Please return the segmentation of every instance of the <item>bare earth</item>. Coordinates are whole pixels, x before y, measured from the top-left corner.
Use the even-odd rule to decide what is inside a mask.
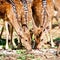
[[[60,54],[58,57],[56,54],[57,50],[55,49],[42,49],[40,50],[34,50],[27,52],[29,51],[23,50],[0,50],[0,60],[60,60]]]

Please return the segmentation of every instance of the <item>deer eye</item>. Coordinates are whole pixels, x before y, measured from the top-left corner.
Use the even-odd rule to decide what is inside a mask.
[[[26,39],[25,41],[27,41]]]

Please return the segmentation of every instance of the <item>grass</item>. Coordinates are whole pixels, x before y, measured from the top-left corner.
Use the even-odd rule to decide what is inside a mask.
[[[58,37],[53,40],[55,41],[57,41],[55,40],[60,41],[60,37]]]
[[[1,38],[0,41],[0,45],[5,45],[6,43],[6,39]]]
[[[34,59],[34,55],[32,54],[28,54],[27,55],[26,50],[16,50],[16,53],[20,55],[20,56],[17,57],[17,60],[26,60],[26,59],[30,58],[31,60]],[[27,58],[27,57],[28,57],[29,58]]]

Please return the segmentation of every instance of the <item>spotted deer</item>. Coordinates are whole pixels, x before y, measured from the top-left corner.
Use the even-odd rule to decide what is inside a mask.
[[[27,50],[31,50],[32,48],[31,48],[31,44],[30,44],[30,37],[29,36],[27,37],[27,34],[29,35],[29,33],[28,33],[29,31],[26,30],[27,32],[25,32],[21,29],[21,27],[20,27],[20,23],[22,23],[21,25],[25,25],[26,23],[24,19],[24,11],[23,10],[25,10],[23,9],[23,4],[21,2],[19,2],[19,0],[4,0],[4,1],[3,0],[0,0],[0,15],[2,19],[2,16],[5,18],[6,17],[5,21],[6,20],[9,21],[9,23],[11,23],[12,26],[12,25],[16,32],[17,32],[18,36],[21,38],[21,41],[24,47],[24,45]],[[8,46],[8,39],[6,45]],[[11,4],[11,1],[13,4]],[[15,1],[13,2],[13,1]],[[21,21],[19,22],[19,21]],[[27,46],[27,45],[29,45]],[[28,46],[30,46],[28,47]],[[29,48],[30,47],[30,48]]]

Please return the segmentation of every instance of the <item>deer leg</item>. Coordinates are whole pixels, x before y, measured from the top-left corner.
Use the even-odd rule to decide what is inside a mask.
[[[45,30],[45,34],[47,38],[47,41],[50,41],[50,37],[49,32],[46,28]]]
[[[60,12],[59,10],[56,16],[56,19],[58,23],[60,29],[60,21],[59,23],[60,16]]]
[[[3,25],[2,30],[0,35],[0,39],[3,33],[4,27]]]
[[[12,43],[14,48],[18,48],[17,47],[14,41],[14,38],[12,38]],[[13,27],[12,29],[12,34],[13,32]],[[11,36],[13,37],[13,33]]]
[[[11,28],[9,28],[10,32],[9,31],[10,35],[10,44],[12,48],[15,47],[13,48],[17,48],[17,47],[14,41],[13,36],[13,27],[10,23],[9,27]]]
[[[6,33],[6,49],[8,49],[8,38],[9,34],[8,27],[8,23],[9,22],[5,21]]]
[[[4,27],[5,21],[2,23],[4,23],[1,30],[0,37],[0,39],[3,33],[4,29]]]
[[[54,44],[52,36],[52,31],[51,33],[52,29],[52,21],[50,19],[50,25],[49,23],[50,29],[50,35],[51,47],[54,47]]]
[[[18,47],[19,49],[21,45],[21,41],[19,35],[18,37]]]

